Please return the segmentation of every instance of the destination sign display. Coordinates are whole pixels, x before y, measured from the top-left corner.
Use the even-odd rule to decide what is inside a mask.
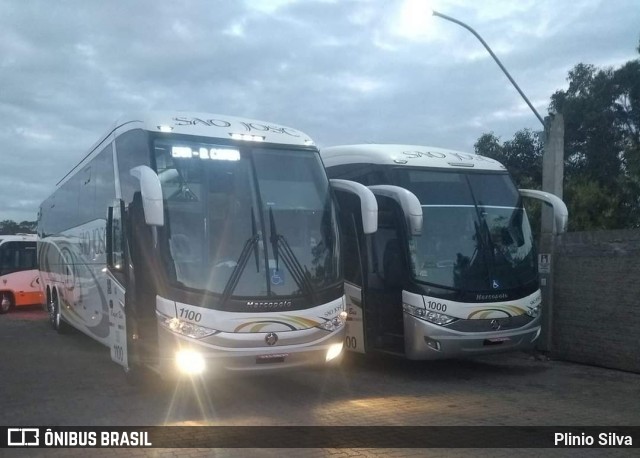
[[[237,161],[240,160],[240,154],[239,150],[231,148],[214,147],[208,148],[204,147],[194,148],[187,146],[172,146],[171,153],[172,157],[177,158],[195,158],[215,160]]]

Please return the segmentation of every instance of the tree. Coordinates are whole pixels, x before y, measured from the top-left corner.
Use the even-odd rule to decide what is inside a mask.
[[[550,114],[563,113],[565,122],[565,180],[564,199],[569,209],[569,224],[571,230],[640,228],[640,59],[635,59],[616,69],[609,68],[599,69],[592,65],[580,63],[570,71],[567,78],[569,85],[566,90],[558,90],[552,95],[549,110]],[[492,133],[482,135],[475,144],[476,152],[499,160],[507,167],[520,187],[540,188],[541,182],[542,141],[539,136],[526,130],[516,132],[512,140],[502,142]]]
[[[572,230],[632,228],[640,227],[640,59],[635,59],[616,69],[596,69],[593,65],[578,64],[568,73],[569,88],[565,91],[558,91],[551,97],[550,112],[563,112],[565,121],[565,198],[570,211],[570,222]]]
[[[12,235],[20,233],[35,233],[37,226],[37,221],[24,221],[17,223],[12,220],[4,220],[0,222],[0,235]]]
[[[606,192],[604,186],[595,181],[575,176],[569,178],[566,182],[564,188],[564,200],[569,208],[570,224],[571,230],[601,230],[608,229],[612,226],[620,226],[621,222],[617,222],[619,215],[617,211],[618,198]]]
[[[500,144],[500,139],[492,133],[483,134],[474,145],[476,154],[490,157],[502,163],[511,174],[518,187],[540,189],[542,181],[542,166],[543,144],[538,133],[534,133],[529,128],[516,132],[513,139]]]
[[[36,233],[37,231],[37,221],[26,221],[26,220],[19,223],[19,228],[18,228],[20,233]]]
[[[637,178],[640,176],[640,59],[628,62],[614,73],[614,82],[618,89],[618,96],[615,102],[616,124],[622,135],[621,141],[623,164],[629,176]],[[640,54],[640,43],[637,49]]]
[[[620,148],[621,133],[617,127],[615,102],[618,98],[618,90],[614,81],[614,72],[610,69],[598,70],[592,65],[578,64],[568,73],[569,88],[565,91],[561,90],[554,93],[551,98],[550,113],[563,113],[565,121],[565,173],[567,177],[579,176],[585,179],[593,180],[606,189],[615,187],[616,180],[622,169],[622,162],[619,154]]]

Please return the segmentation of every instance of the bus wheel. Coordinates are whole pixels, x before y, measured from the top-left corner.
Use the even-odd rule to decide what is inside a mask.
[[[54,330],[55,330],[60,334],[65,334],[69,329],[69,325],[62,319],[61,314],[58,297],[56,292],[54,291],[50,305],[50,321]]]
[[[14,306],[12,297],[11,295],[7,293],[3,293],[0,297],[0,314],[2,314],[6,313]]]
[[[54,303],[53,296],[52,294],[47,294],[47,309],[49,317],[49,321],[51,326],[55,331],[56,328],[56,318],[55,316],[56,312]]]

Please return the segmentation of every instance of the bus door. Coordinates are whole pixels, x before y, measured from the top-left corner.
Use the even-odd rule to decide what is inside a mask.
[[[363,229],[360,198],[354,194],[343,191],[337,190],[335,194],[339,204],[339,217],[341,230],[342,250],[345,284],[346,308],[348,314],[346,324],[345,349],[360,353],[365,353],[366,343],[365,339],[364,324],[365,317],[364,313],[363,276],[366,252],[364,241],[365,236]]]
[[[147,367],[157,369],[159,362],[158,327],[158,319],[156,313],[156,299],[158,294],[162,295],[167,294],[160,291],[162,281],[159,277],[162,269],[159,263],[158,251],[170,252],[166,245],[159,251],[159,244],[167,244],[169,238],[165,232],[169,226],[159,227],[155,235],[150,225],[146,222],[143,198],[140,192],[136,192],[125,213],[125,225],[126,229],[125,246],[125,255],[128,260],[126,290],[126,314],[127,320],[130,367],[134,365],[138,368]]]
[[[377,231],[378,206],[374,193],[362,184],[347,180],[331,179],[331,184],[338,202],[341,231],[342,251],[341,257],[344,261],[345,292],[347,304],[346,338],[345,347],[349,350],[364,353],[367,346],[367,337],[364,329],[366,321],[364,302],[363,287],[366,283],[364,276],[366,261],[366,254],[365,243],[369,236]]]
[[[112,360],[127,369],[129,367],[127,326],[125,302],[125,251],[123,218],[124,214],[122,201],[118,200],[108,209],[107,232],[107,265],[106,296],[108,305],[109,321],[109,344]]]
[[[402,210],[396,201],[389,197],[376,195],[378,206],[378,230],[372,237],[370,245],[370,260],[368,280],[365,296],[367,323],[367,332],[371,338],[371,344],[374,349],[404,354],[404,327],[402,305],[402,289],[408,277],[407,261],[402,242],[407,240],[402,223],[405,218]]]

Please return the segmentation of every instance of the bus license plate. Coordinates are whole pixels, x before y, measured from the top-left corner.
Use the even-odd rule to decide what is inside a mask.
[[[256,364],[263,364],[280,363],[284,362],[288,354],[273,354],[269,355],[261,355],[256,357]]]
[[[500,337],[496,338],[490,338],[486,340],[490,340],[489,341],[494,343],[510,341],[511,339],[508,337]]]

